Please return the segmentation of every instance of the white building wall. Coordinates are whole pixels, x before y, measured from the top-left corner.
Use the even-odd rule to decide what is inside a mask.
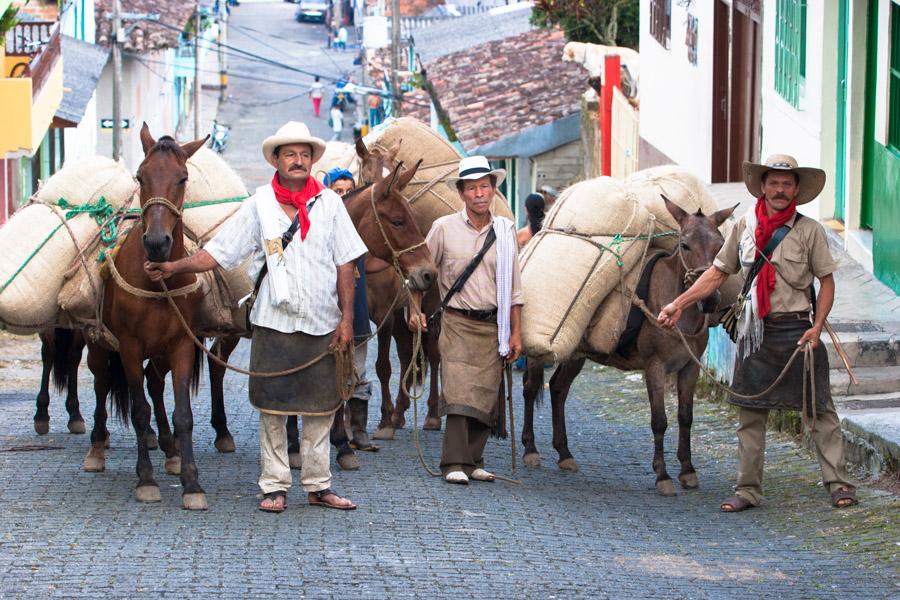
[[[64,129],[64,137],[66,157],[66,162],[94,156],[99,154],[98,139],[99,121],[97,115],[97,92],[95,91],[91,99],[87,105],[82,119],[77,127]]]
[[[665,49],[649,33],[650,0],[640,0],[640,137],[677,163],[689,169],[706,182],[711,179],[712,142],[713,12],[714,2],[693,2],[687,10],[678,2],[671,2],[671,40],[669,49]],[[689,63],[685,37],[687,11],[698,19],[698,62],[696,66]]]
[[[59,19],[61,33],[91,43],[95,43],[96,24],[95,19],[95,5],[94,0],[69,0],[63,4]]]
[[[826,58],[823,43],[825,4],[821,2],[811,2],[807,3],[806,74],[805,88],[801,92],[799,108],[795,108],[775,90],[775,50],[776,0],[767,0],[763,7],[763,34],[761,58],[761,132],[761,159],[776,153],[790,154],[795,157],[800,165],[824,168],[831,180],[834,173],[834,151],[827,153],[831,161],[823,161],[822,133],[823,83],[823,62]],[[833,214],[834,192],[833,181],[830,186],[830,200],[818,198],[800,208],[801,212],[814,218],[829,217]],[[828,59],[833,63],[837,62],[833,42],[829,44]],[[823,206],[830,209],[828,215],[821,214]],[[833,92],[827,97],[833,102],[835,97]]]

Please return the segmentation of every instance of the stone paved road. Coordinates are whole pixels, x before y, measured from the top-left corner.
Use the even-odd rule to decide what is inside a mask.
[[[279,516],[257,512],[258,441],[256,415],[246,401],[246,378],[230,374],[226,381],[227,411],[238,444],[235,455],[217,454],[208,422],[208,385],[205,381],[195,407],[197,461],[211,507],[207,513],[181,511],[177,477],[162,474],[162,453],[153,453],[164,502],[141,506],[132,499],[135,455],[133,437],[122,425],[114,425],[106,473],[84,474],[79,467],[88,445],[87,437],[67,434],[61,399],[53,399],[50,435],[38,438],[32,430],[35,361],[14,362],[14,357],[37,357],[35,340],[0,342],[3,383],[0,395],[0,597],[257,597],[271,595],[318,598],[473,597],[709,598],[762,597],[803,598],[900,598],[897,582],[898,498],[876,490],[862,489],[862,507],[840,512],[830,509],[816,479],[816,462],[790,440],[771,435],[768,456],[768,503],[762,508],[738,515],[719,514],[717,502],[730,493],[734,475],[733,420],[723,406],[701,402],[695,422],[694,450],[702,488],[673,498],[660,498],[653,489],[648,408],[639,377],[600,368],[586,369],[570,399],[570,444],[582,470],[567,474],[556,469],[549,444],[549,412],[545,406],[537,422],[538,443],[546,451],[544,467],[523,472],[522,488],[500,483],[454,487],[427,476],[418,464],[408,428],[376,454],[362,454],[360,472],[335,472],[335,485],[361,505],[356,512],[325,511],[306,506],[297,488],[292,489],[288,510]],[[487,464],[501,473],[509,470],[509,442],[492,441],[488,446]],[[424,451],[434,465],[439,452],[439,433],[423,433]],[[235,360],[246,363],[247,346],[240,346]]]

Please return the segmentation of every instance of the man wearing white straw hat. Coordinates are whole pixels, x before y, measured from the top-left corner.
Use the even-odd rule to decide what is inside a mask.
[[[259,187],[204,248],[191,257],[168,263],[147,263],[144,268],[155,280],[183,272],[197,273],[215,268],[234,269],[252,256],[250,274],[256,283],[257,298],[249,315],[252,328],[250,371],[277,372],[303,364],[333,348],[347,349],[352,341],[354,263],[366,250],[339,196],[311,176],[311,166],[322,156],[326,142],[311,135],[305,123],[289,122],[262,143],[263,156],[276,170],[270,184]],[[346,510],[356,508],[352,502],[331,490],[329,434],[336,410],[340,407],[335,358],[329,355],[308,368],[286,376],[263,378],[250,376],[249,389],[250,402],[260,413],[261,487],[264,497],[258,509],[268,512],[281,512],[287,507],[286,494],[292,483],[287,451],[286,416],[301,415],[303,420],[300,454],[302,463],[301,483],[311,505]]]
[[[484,156],[472,156],[460,160],[458,177],[452,179],[465,206],[461,212],[445,216],[435,221],[425,240],[437,266],[439,290],[442,297],[439,348],[441,355],[441,416],[447,416],[441,458],[441,469],[447,482],[466,485],[470,480],[490,482],[495,476],[484,468],[483,452],[490,434],[505,436],[503,404],[500,400],[504,359],[510,365],[522,352],[520,321],[523,301],[514,224],[508,218],[494,216],[491,211],[496,189],[505,177],[504,169],[492,169]],[[427,329],[428,319],[421,312],[421,294],[414,293],[409,322],[410,329]]]
[[[849,482],[844,460],[842,429],[831,398],[827,354],[819,339],[834,300],[835,285],[832,273],[836,270],[822,225],[799,214],[795,208],[816,198],[826,182],[822,169],[798,167],[794,157],[778,154],[759,164],[745,162],[742,167],[747,190],[759,200],[736,225],[710,268],[685,292],[660,311],[658,322],[674,328],[684,308],[713,293],[730,275],[741,271],[745,281],[744,291],[735,307],[737,352],[730,402],[740,407],[738,435],[739,470],[735,496],[720,503],[722,512],[739,512],[761,504],[766,425],[769,409],[798,410],[815,445],[825,487],[836,509],[856,505],[855,487]],[[813,289],[814,278],[821,282],[817,300]]]

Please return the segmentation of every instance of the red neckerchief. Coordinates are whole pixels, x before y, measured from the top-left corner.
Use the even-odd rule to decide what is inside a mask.
[[[291,205],[297,208],[298,212],[298,219],[300,227],[301,239],[304,241],[310,227],[310,221],[307,208],[307,202],[321,192],[324,187],[317,179],[311,176],[307,178],[306,184],[302,190],[296,192],[289,190],[280,184],[278,173],[276,171],[271,183],[277,201],[282,204]]]
[[[766,208],[765,197],[763,196],[758,199],[755,209],[757,224],[755,231],[755,239],[758,258],[775,231],[787,223],[796,213],[796,201],[792,202],[787,208],[769,217]],[[776,273],[770,262],[766,261],[760,270],[757,281],[757,305],[759,318],[763,318],[771,311],[770,295],[774,289],[776,281]]]

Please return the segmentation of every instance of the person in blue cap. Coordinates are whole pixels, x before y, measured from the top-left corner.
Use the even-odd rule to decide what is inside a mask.
[[[363,344],[354,351],[354,362],[359,380],[351,398],[348,403],[350,418],[351,439],[350,443],[353,448],[365,451],[377,451],[378,447],[371,443],[367,434],[368,401],[371,397],[371,383],[367,376],[367,344]],[[365,255],[357,261],[354,295],[353,318],[353,332],[355,343],[358,344],[371,334],[371,329],[366,292]],[[339,167],[328,170],[323,179],[323,183],[344,199],[355,187],[354,177],[350,171]]]

